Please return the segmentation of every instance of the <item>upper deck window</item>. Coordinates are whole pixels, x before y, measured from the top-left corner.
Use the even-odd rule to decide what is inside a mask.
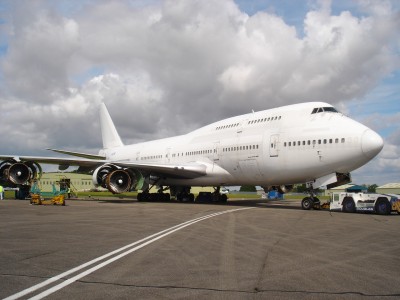
[[[315,108],[313,109],[312,114],[324,112],[329,112],[338,113],[338,111],[333,107],[321,107],[319,108]]]

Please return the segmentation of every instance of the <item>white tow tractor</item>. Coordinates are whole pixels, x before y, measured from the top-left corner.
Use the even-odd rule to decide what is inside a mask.
[[[332,193],[329,205],[329,209],[332,211],[355,212],[371,212],[382,215],[388,215],[393,211],[400,214],[400,199],[386,194],[364,193],[361,192],[357,193],[342,192],[340,193]]]

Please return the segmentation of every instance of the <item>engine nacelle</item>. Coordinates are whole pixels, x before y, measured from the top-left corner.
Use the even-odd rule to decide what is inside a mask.
[[[292,191],[293,187],[293,185],[281,185],[277,187],[278,191],[280,194],[284,194],[289,192]]]
[[[0,175],[1,179],[9,183],[16,185],[21,185],[29,182],[34,179],[38,178],[38,169],[41,176],[41,166],[34,162],[18,162],[14,160],[10,160],[8,161],[3,161],[0,165]]]
[[[112,165],[103,165],[95,170],[92,177],[92,181],[95,186],[100,186],[104,188],[108,188],[106,186],[106,178],[109,173],[116,169],[117,169],[117,167]]]
[[[23,184],[27,182],[32,176],[32,172],[28,166],[23,163],[16,163],[12,165],[7,169],[7,180],[10,182],[14,184]]]
[[[281,185],[277,186],[266,186],[262,187],[266,193],[272,190],[277,190],[280,194],[284,194],[289,192],[292,191],[293,187],[293,185]]]
[[[123,193],[137,188],[139,184],[143,184],[143,176],[138,171],[134,170],[127,169],[123,169],[115,165],[108,164],[97,168],[93,174],[93,181],[94,185],[103,187],[107,189],[114,194]]]

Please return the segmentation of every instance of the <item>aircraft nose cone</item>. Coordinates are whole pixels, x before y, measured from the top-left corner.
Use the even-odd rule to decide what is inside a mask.
[[[374,157],[382,150],[383,146],[383,140],[380,135],[379,135],[375,132],[369,129],[368,129],[363,133],[361,141],[361,146],[363,154],[368,158],[372,159]]]

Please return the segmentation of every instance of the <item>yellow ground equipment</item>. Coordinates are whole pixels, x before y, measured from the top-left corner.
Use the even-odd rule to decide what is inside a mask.
[[[36,181],[32,186],[31,191],[31,198],[30,202],[31,204],[42,205],[60,205],[65,206],[65,195],[68,191],[61,189],[58,192],[53,183],[53,191],[51,192],[42,192],[38,186]]]
[[[42,198],[40,194],[32,194],[30,203],[32,204],[41,205],[60,205],[65,206],[65,196],[63,195],[59,195],[49,199]]]
[[[398,199],[392,202],[392,211],[394,211],[398,213],[399,215],[400,213],[400,199]]]

